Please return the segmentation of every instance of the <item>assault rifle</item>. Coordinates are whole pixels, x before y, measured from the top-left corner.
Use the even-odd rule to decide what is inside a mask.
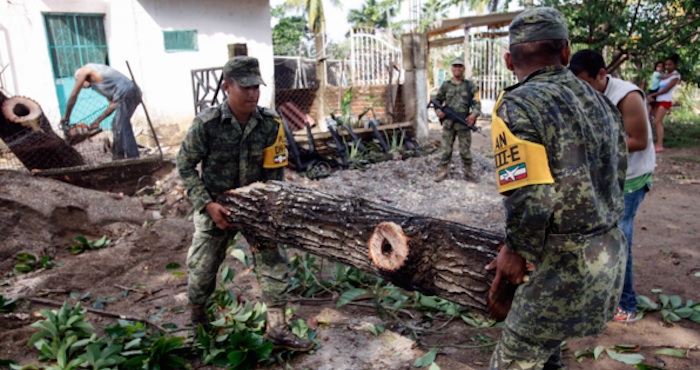
[[[450,107],[441,105],[436,99],[431,99],[429,104],[428,104],[427,108],[432,108],[441,110],[446,116],[445,119],[449,119],[454,122],[458,122],[466,126],[475,132],[480,131],[476,125],[469,126],[465,119],[461,117]],[[444,119],[439,120],[442,122]]]
[[[340,164],[342,168],[349,168],[348,160],[348,156],[346,152],[346,146],[342,136],[338,133],[338,122],[331,118],[327,118],[326,122],[328,130],[332,137],[335,145],[335,153],[336,157],[340,158],[341,162]]]

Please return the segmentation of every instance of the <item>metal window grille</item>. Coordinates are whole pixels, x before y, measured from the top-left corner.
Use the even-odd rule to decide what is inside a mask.
[[[44,18],[47,32],[48,44],[54,71],[54,78],[72,77],[75,71],[85,64],[91,62],[105,64],[109,64],[108,51],[104,30],[103,15],[69,14],[45,14]]]

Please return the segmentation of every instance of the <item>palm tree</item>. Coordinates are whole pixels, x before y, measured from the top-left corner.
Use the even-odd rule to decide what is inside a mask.
[[[478,14],[482,14],[487,8],[490,13],[496,12],[501,4],[500,0],[448,0],[446,5],[458,5],[461,7],[465,7],[471,10],[476,10]]]
[[[316,97],[318,109],[317,121],[323,128],[325,124],[325,112],[326,108],[325,101],[326,75],[325,36],[325,30],[326,28],[323,4],[323,0],[288,0],[283,4],[288,8],[294,8],[302,10],[306,14],[310,32],[314,35],[316,51],[316,58],[317,62],[316,71],[316,75],[319,86],[318,92]],[[330,0],[334,6],[341,7],[340,0]]]
[[[424,3],[421,10],[423,15],[420,20],[421,21],[418,27],[418,32],[424,32],[430,24],[436,21],[447,17],[447,12],[449,5],[442,0],[429,0],[425,3]]]
[[[392,29],[391,18],[396,15],[397,11],[403,0],[365,0],[365,2],[360,9],[350,9],[347,20],[355,27],[360,27],[379,28],[388,30]]]

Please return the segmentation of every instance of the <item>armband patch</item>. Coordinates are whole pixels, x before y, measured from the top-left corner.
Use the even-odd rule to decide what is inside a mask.
[[[492,121],[492,140],[496,165],[496,176],[499,194],[528,185],[555,183],[551,173],[545,148],[543,145],[520,139],[513,135],[503,120],[497,116],[497,110],[500,105],[503,94],[502,92],[493,110]]]
[[[282,123],[281,123],[279,118],[274,119],[279,123],[277,136],[274,145],[264,148],[263,153],[263,168],[270,169],[283,167],[288,164],[288,155],[286,145],[286,139]]]

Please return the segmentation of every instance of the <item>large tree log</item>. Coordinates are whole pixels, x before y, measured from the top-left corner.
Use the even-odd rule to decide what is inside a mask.
[[[359,198],[330,194],[284,182],[254,183],[256,184],[229,191],[217,200],[232,212],[229,220],[243,233],[252,237],[286,244],[385,278],[400,287],[442,297],[483,313],[487,312],[486,296],[493,274],[485,271],[484,266],[494,259],[503,236],[489,231],[452,222],[418,215]]]
[[[35,101],[25,97],[16,96],[4,100],[0,106],[4,122],[0,126],[0,136],[9,148],[25,166],[28,170],[68,167],[83,165],[84,161],[81,155],[72,147],[54,132],[48,120],[45,116],[39,104]]]

